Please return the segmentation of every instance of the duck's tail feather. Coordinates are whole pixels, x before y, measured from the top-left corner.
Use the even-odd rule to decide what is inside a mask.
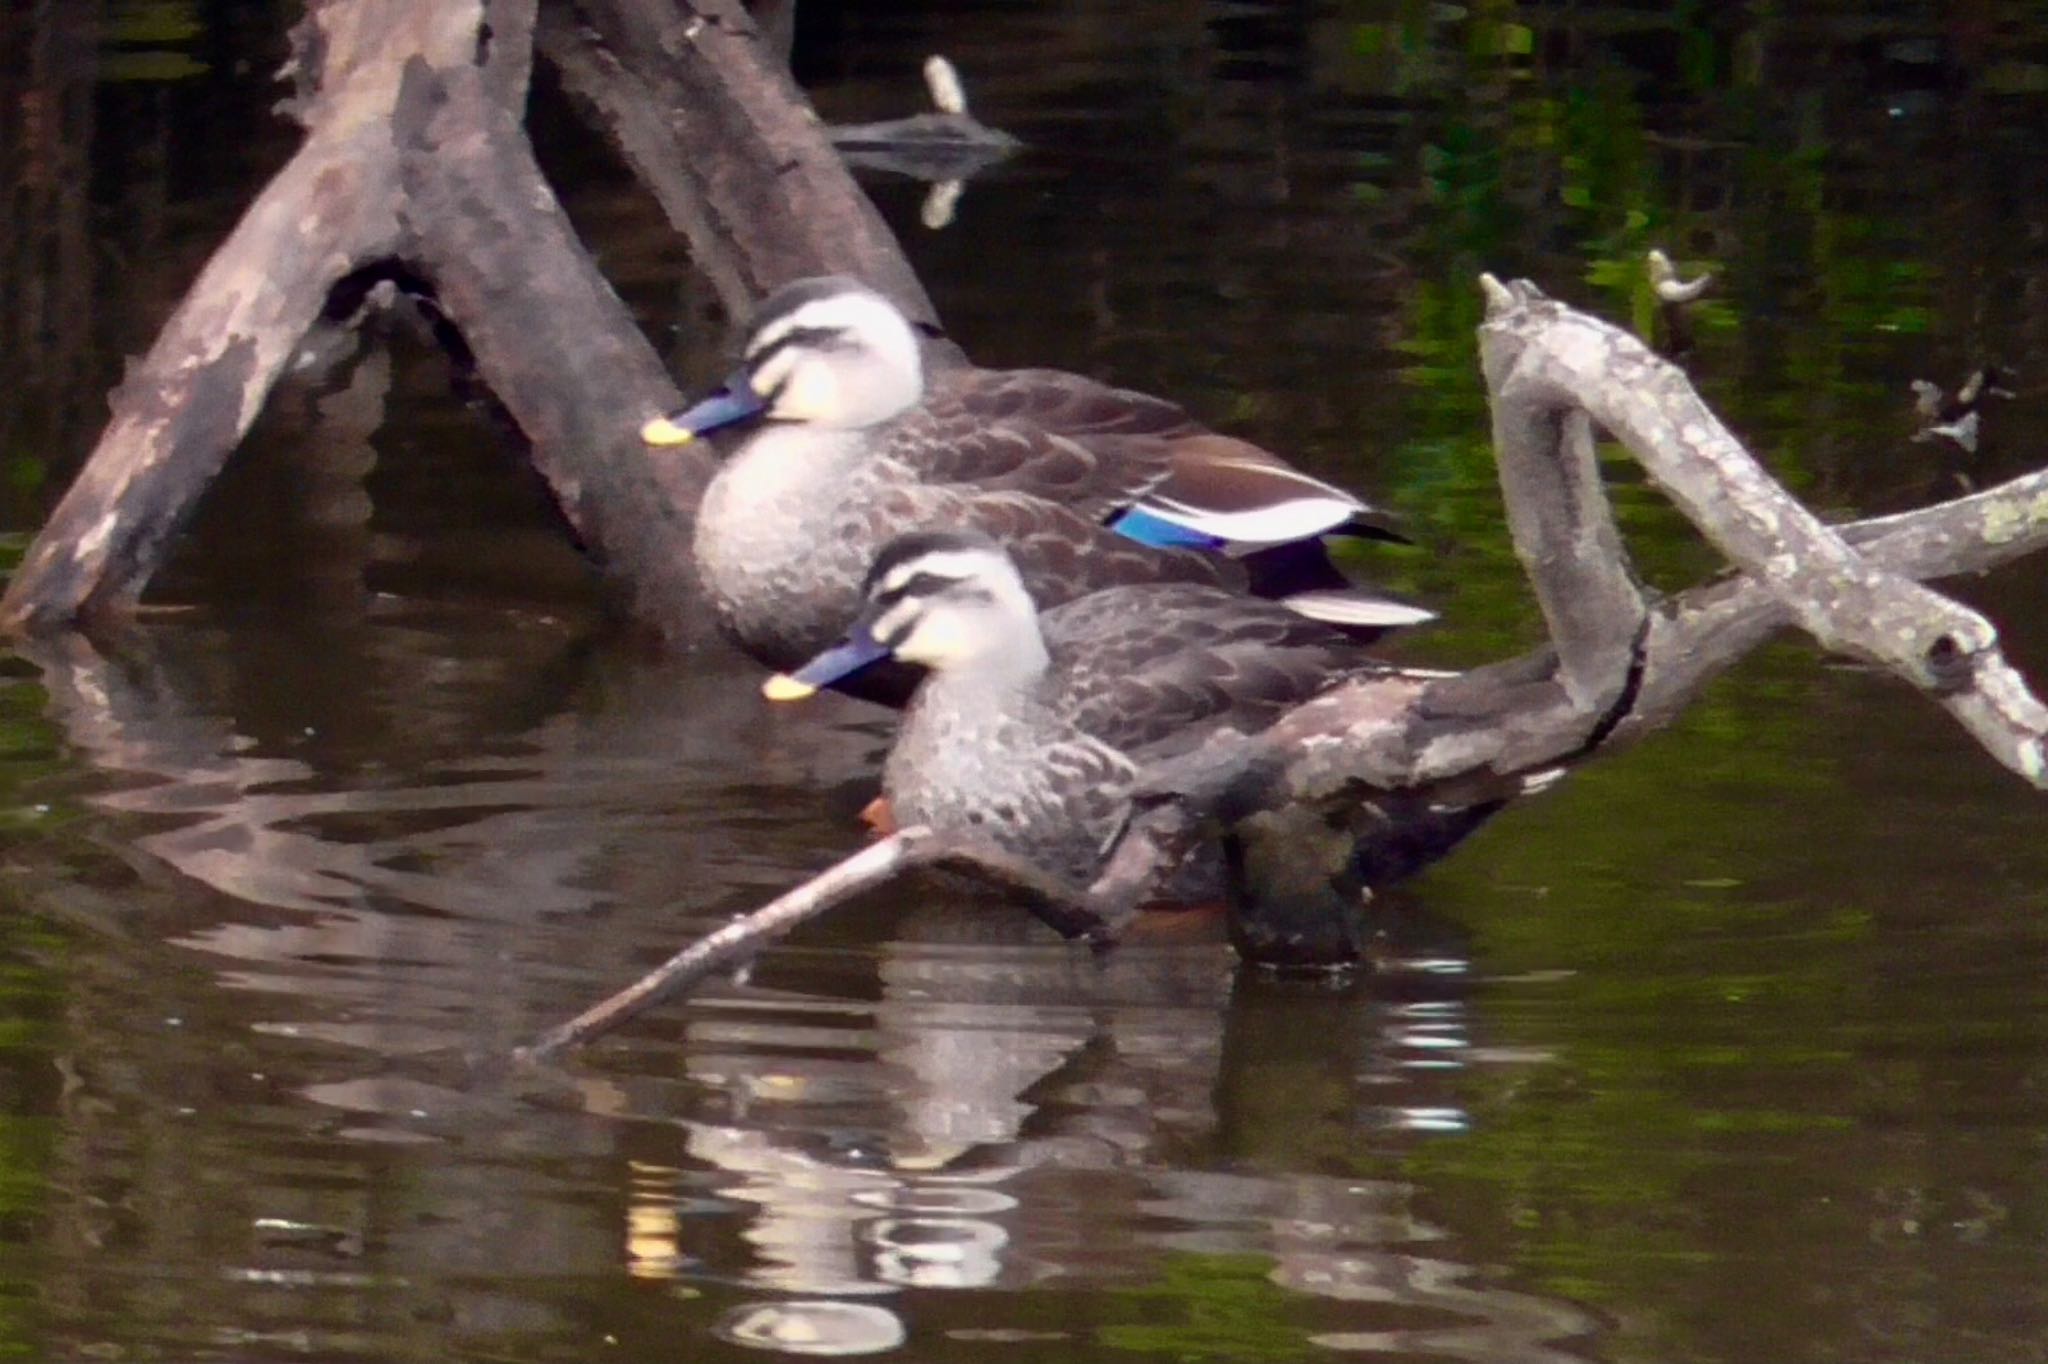
[[[1314,591],[1291,594],[1277,599],[1284,605],[1303,616],[1337,626],[1353,628],[1390,629],[1412,627],[1436,619],[1438,613],[1390,597],[1375,595],[1366,590],[1354,588],[1342,591]]]
[[[1276,600],[1305,616],[1345,628],[1379,630],[1414,626],[1435,618],[1436,613],[1370,587],[1353,583],[1333,562],[1326,547],[1319,539],[1274,546],[1242,556],[1239,561],[1248,573],[1250,590],[1256,595]]]
[[[1344,523],[1324,533],[1351,538],[1411,546],[1417,543],[1399,528],[1398,519],[1394,514],[1377,508],[1371,508],[1354,515]]]

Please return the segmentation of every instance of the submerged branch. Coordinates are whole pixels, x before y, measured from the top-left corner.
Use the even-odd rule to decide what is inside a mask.
[[[1022,893],[1036,913],[1064,937],[1103,941],[1109,929],[1078,892],[1032,865],[986,845],[941,834],[919,824],[899,830],[835,864],[762,907],[741,916],[675,954],[638,981],[547,1032],[516,1053],[515,1060],[537,1061],[602,1035],[657,1002],[696,985],[713,974],[746,961],[771,942],[832,907],[918,868],[940,868],[968,872]]]

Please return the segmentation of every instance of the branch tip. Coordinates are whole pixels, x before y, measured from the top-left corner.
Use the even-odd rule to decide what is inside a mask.
[[[1676,268],[1668,256],[1659,249],[1653,248],[1646,254],[1646,268],[1653,290],[1659,299],[1668,304],[1680,304],[1689,303],[1699,298],[1713,282],[1713,274],[1706,272],[1689,281],[1681,279]]]
[[[1479,284],[1485,300],[1485,316],[1487,321],[1496,321],[1514,309],[1516,302],[1515,297],[1503,283],[1490,272],[1482,272],[1479,278]]]

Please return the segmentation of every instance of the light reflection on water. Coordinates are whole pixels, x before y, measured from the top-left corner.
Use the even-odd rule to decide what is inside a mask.
[[[188,1284],[178,1311],[240,1345],[277,1344],[263,1300],[282,1291],[408,1303],[433,1290],[545,1334],[563,1324],[518,1286],[523,1271],[495,1261],[482,1288],[449,1281],[484,1269],[474,1223],[520,1229],[530,1273],[688,1286],[714,1303],[745,1292],[787,1295],[729,1307],[708,1329],[738,1345],[824,1353],[884,1347],[904,1293],[1139,1288],[1180,1257],[1258,1257],[1286,1292],[1373,1308],[1328,1340],[1343,1349],[1427,1349],[1452,1357],[1551,1358],[1542,1342],[1590,1333],[1595,1322],[1567,1304],[1467,1282],[1477,1268],[1417,1250],[1448,1237],[1415,1211],[1406,1182],[1298,1172],[1236,1172],[1211,1157],[1231,1057],[1247,1048],[1234,960],[1209,923],[1097,959],[1056,941],[1019,912],[906,892],[864,923],[814,933],[771,955],[748,986],[718,985],[556,1073],[506,1078],[498,1061],[517,1042],[791,872],[760,849],[763,804],[812,805],[782,832],[794,849],[846,844],[853,825],[815,808],[820,778],[870,770],[875,727],[858,709],[779,731],[712,718],[756,698],[722,655],[668,664],[597,649],[570,680],[531,665],[571,647],[574,624],[396,605],[325,641],[299,640],[308,665],[353,677],[350,697],[309,690],[261,719],[213,710],[222,687],[275,663],[277,639],[193,617],[139,629],[108,654],[75,639],[37,649],[53,715],[77,755],[107,774],[82,794],[115,820],[146,881],[161,864],[187,880],[145,917],[153,934],[208,964],[205,1007],[117,1029],[144,1072],[165,1036],[232,1056],[233,1091],[267,1094],[260,1116],[219,1098],[175,1108],[209,1148],[258,1165],[238,1194],[256,1243],[210,1285]],[[1464,960],[1417,953],[1403,991],[1266,986],[1351,1035],[1315,1063],[1316,1084],[1348,1095],[1335,1119],[1377,1145],[1464,1124],[1445,1082],[1463,1063],[1466,1000],[1428,992],[1465,974]],[[372,1190],[391,1179],[432,1189],[417,1227],[380,1219]],[[999,1296],[984,1330],[1039,1330],[1029,1300]],[[292,1098],[323,1112],[274,1166],[263,1152],[293,1129]],[[439,713],[423,732],[369,741],[425,704]],[[323,1197],[297,1185],[319,1165],[354,1172]],[[820,1294],[874,1303],[808,1311],[799,1301]],[[567,1157],[583,1171],[565,1184],[551,1168]],[[454,1257],[436,1229],[464,1225]],[[490,714],[524,717],[486,734]]]

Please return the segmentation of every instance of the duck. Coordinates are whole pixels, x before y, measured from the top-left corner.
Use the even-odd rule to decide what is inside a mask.
[[[950,367],[927,374],[921,334],[888,298],[849,277],[818,277],[787,285],[766,298],[742,333],[740,366],[723,385],[682,410],[647,420],[640,434],[652,446],[673,446],[718,435],[732,443],[703,496],[693,540],[695,565],[718,625],[741,649],[774,668],[792,668],[836,640],[859,611],[865,571],[893,536],[926,527],[980,530],[1006,545],[1032,598],[1047,608],[1110,586],[1180,582],[1257,594],[1364,639],[1431,619],[1434,613],[1350,582],[1331,562],[1324,536],[1402,540],[1377,508],[1246,441],[1211,431],[1171,402],[1059,370]]]
[[[943,833],[979,838],[1082,890],[1094,880],[1110,843],[1129,817],[1133,786],[1144,767],[1191,750],[1225,731],[1253,734],[1329,685],[1371,671],[1397,673],[1342,630],[1268,601],[1204,583],[1124,584],[1039,611],[1013,556],[993,538],[976,531],[918,531],[893,538],[875,558],[862,583],[864,607],[841,640],[763,687],[770,700],[802,700],[887,657],[922,669],[882,769],[882,795],[898,827],[921,823]],[[1206,848],[1172,882],[1171,901],[1214,900],[1225,884],[1221,853]]]

